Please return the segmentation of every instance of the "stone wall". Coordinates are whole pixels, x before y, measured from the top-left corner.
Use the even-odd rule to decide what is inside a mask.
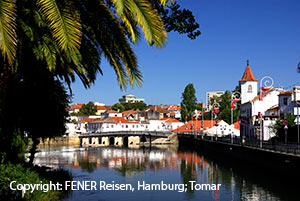
[[[50,138],[40,139],[39,147],[40,146],[49,146],[62,145],[71,146],[69,145],[75,146],[79,146],[80,144],[80,138],[77,136],[69,136],[67,137],[60,137]]]

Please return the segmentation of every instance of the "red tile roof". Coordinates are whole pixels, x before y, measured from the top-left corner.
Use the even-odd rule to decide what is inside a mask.
[[[283,91],[285,92],[280,92],[278,96],[287,95],[291,95],[295,92],[291,91]]]
[[[97,119],[100,119],[98,118],[85,118],[87,119],[83,119],[76,121],[79,122],[87,122],[88,123],[93,121]]]
[[[129,114],[129,113],[133,114],[139,111],[132,110],[128,110],[121,113],[124,114]]]
[[[109,110],[111,107],[112,106],[97,106],[97,110]]]
[[[158,120],[164,120],[164,121],[169,123],[172,122],[181,122],[179,120],[172,118],[163,118]]]
[[[124,117],[107,117],[109,118],[101,119],[93,119],[95,120],[88,123],[117,123],[115,124],[120,123],[140,123],[138,122],[127,121]]]
[[[234,123],[234,128],[238,130],[240,130],[240,121],[238,119],[238,121]]]
[[[240,82],[245,81],[258,81],[257,78],[256,80],[251,70],[249,65],[248,64],[241,80],[240,81]]]
[[[168,110],[179,110],[182,108],[178,105],[165,105],[167,106],[163,107],[163,109]]]
[[[71,106],[75,109],[79,109],[85,104],[74,104]]]
[[[174,130],[171,131],[173,132],[192,132],[196,130],[199,131],[201,131],[202,122],[200,119],[199,121],[195,122],[197,121],[190,121],[182,126]],[[203,129],[206,130],[208,129],[206,128],[211,128],[211,127],[215,126],[216,122],[216,121],[212,120],[214,121],[208,120],[203,120]],[[220,122],[219,120],[218,122]]]
[[[151,112],[155,111],[159,113],[168,113],[170,112],[164,109],[163,108],[162,106],[158,105],[156,106],[151,106],[144,110],[144,112]]]

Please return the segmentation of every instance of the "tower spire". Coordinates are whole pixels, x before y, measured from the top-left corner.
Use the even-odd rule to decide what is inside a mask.
[[[250,68],[249,64],[249,60],[247,60],[247,66],[243,75],[242,80],[241,78],[240,82],[243,81],[256,81],[256,82],[259,80],[256,80]]]

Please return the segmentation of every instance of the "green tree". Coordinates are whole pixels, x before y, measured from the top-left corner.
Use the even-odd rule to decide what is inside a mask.
[[[83,104],[79,111],[79,114],[84,115],[95,115],[97,111],[97,106],[92,102],[88,102],[87,104]]]
[[[156,0],[150,0],[153,5],[158,11],[165,25],[167,32],[175,31],[181,34],[187,34],[188,38],[194,39],[200,35],[201,33],[199,29],[199,25],[195,20],[195,18],[192,12],[186,9],[181,9],[180,5],[175,2],[172,3],[165,6]]]
[[[114,106],[113,104],[111,109],[117,111],[121,112],[125,111],[125,108],[123,104],[119,103],[115,103]]]
[[[224,94],[219,97],[215,96],[210,100],[212,100],[211,104],[212,103],[215,101],[218,103],[219,107],[219,114],[217,114],[219,120],[223,120],[229,124],[231,124],[231,105],[232,103],[231,94],[227,89]],[[240,114],[239,107],[239,103],[237,108],[236,106],[233,110],[233,122],[236,122],[239,118]]]
[[[126,111],[129,110],[143,110],[147,108],[147,105],[145,103],[141,102],[138,102],[134,103],[119,103],[123,105]]]
[[[10,159],[19,158],[17,157],[19,150],[13,146],[17,143],[22,146],[22,141],[26,141],[24,133],[26,133],[28,137],[32,139],[31,162],[32,162],[36,147],[39,142],[39,138],[43,138],[57,136],[65,134],[65,123],[68,116],[67,108],[69,103],[69,97],[64,86],[59,81],[54,78],[53,74],[46,69],[40,68],[39,63],[31,63],[31,68],[25,70],[23,65],[19,67],[17,76],[10,79],[8,98],[4,105],[0,106],[5,111],[0,113],[0,137],[3,144],[0,148],[0,151],[6,152]],[[23,59],[31,60],[28,57]],[[8,133],[13,133],[10,135],[6,134]]]
[[[142,102],[139,102],[131,104],[133,105],[133,109],[136,110],[143,110],[147,108],[147,104]]]
[[[195,90],[193,84],[188,84],[185,88],[183,93],[182,94],[181,111],[181,117],[183,121],[187,121],[191,120],[195,110],[197,106],[197,99],[195,94]]]
[[[297,118],[295,116],[289,113],[286,115],[286,119],[282,120],[278,120],[272,128],[276,135],[275,138],[276,139],[279,141],[284,142],[285,140],[285,131],[284,126],[285,128],[284,122],[285,120],[288,121],[288,125],[287,136],[289,142],[294,141],[292,142],[297,142],[298,138],[297,131],[297,126],[295,122],[293,121]]]

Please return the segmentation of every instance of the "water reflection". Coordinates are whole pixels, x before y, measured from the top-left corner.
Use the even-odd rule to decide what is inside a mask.
[[[121,183],[131,183],[136,186],[137,181],[145,180],[148,183],[160,183],[163,179],[164,183],[187,184],[187,191],[184,193],[166,191],[134,192],[104,192],[98,191],[91,193],[77,191],[68,199],[73,200],[98,200],[97,196],[101,196],[105,200],[200,200],[277,200],[292,199],[293,195],[286,197],[284,190],[282,192],[269,190],[277,187],[275,186],[266,186],[252,182],[251,180],[238,174],[230,168],[226,167],[215,161],[211,160],[204,155],[191,151],[177,151],[175,147],[133,149],[129,148],[111,147],[85,148],[56,147],[56,148],[42,149],[37,155],[34,163],[51,167],[63,167],[71,170],[75,180],[98,180],[113,181]],[[200,184],[221,184],[221,189],[213,191],[197,191],[192,188],[190,180]]]

